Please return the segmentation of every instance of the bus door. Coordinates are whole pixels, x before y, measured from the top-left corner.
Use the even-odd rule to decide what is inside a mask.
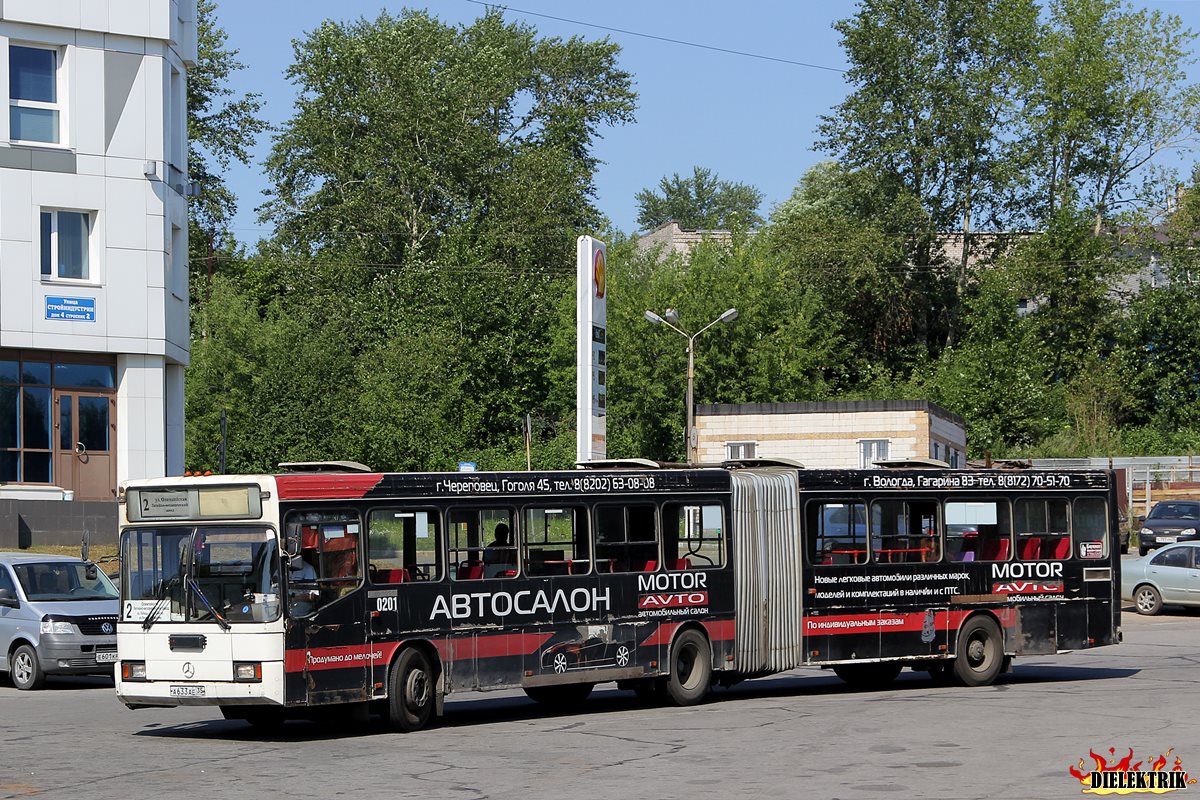
[[[288,553],[292,553],[288,567],[287,681],[286,696],[288,702],[305,702],[312,704],[365,700],[370,698],[369,676],[371,661],[365,626],[365,592],[360,590],[364,571],[360,551],[360,525],[357,513],[350,511],[293,512],[286,521]]]
[[[448,607],[438,605],[445,591],[441,517],[437,509],[413,507],[385,507],[371,510],[367,521],[368,585],[366,611],[366,630],[369,641],[377,646],[372,648],[373,690],[378,697],[386,685],[393,650],[383,644],[405,641],[411,631],[427,632],[443,626]],[[431,637],[439,647],[443,645],[444,633],[439,631]]]
[[[449,679],[454,690],[478,689],[514,683],[518,668],[508,669],[508,649],[513,640],[504,629],[513,623],[510,614],[507,619],[493,616],[495,604],[489,601],[493,593],[509,591],[513,584],[508,580],[519,575],[513,508],[504,507],[459,507],[449,509],[447,520],[450,585],[452,600],[468,594],[471,602],[464,614],[454,613],[451,628]]]

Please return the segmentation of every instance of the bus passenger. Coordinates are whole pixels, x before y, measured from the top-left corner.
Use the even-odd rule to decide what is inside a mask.
[[[512,546],[510,529],[507,523],[501,522],[495,526],[493,541],[486,546],[483,559],[486,569],[486,577],[493,577],[502,576],[507,572],[512,571],[516,564],[516,556],[515,547]]]

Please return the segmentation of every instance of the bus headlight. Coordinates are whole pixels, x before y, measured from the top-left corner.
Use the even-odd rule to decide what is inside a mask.
[[[74,633],[74,627],[72,623],[63,621],[55,621],[48,619],[43,619],[40,624],[40,633],[50,635],[58,634],[69,635]]]
[[[128,681],[146,681],[146,665],[144,661],[122,661],[122,679]]]
[[[234,662],[234,680],[237,682],[261,682],[262,678],[262,667],[260,662]]]

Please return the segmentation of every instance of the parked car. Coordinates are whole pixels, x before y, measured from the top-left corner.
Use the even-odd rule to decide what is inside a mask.
[[[1133,601],[1138,614],[1157,615],[1165,605],[1200,606],[1200,543],[1167,544],[1153,553],[1122,564],[1121,587],[1122,598]]]
[[[1152,549],[1167,544],[1197,539],[1197,532],[1200,527],[1200,501],[1176,500],[1166,500],[1157,502],[1144,521],[1139,531],[1139,554],[1144,556]]]
[[[119,609],[118,591],[106,575],[94,564],[74,557],[23,553],[0,553],[0,671],[7,672],[16,689],[27,690],[40,688],[47,674],[112,674],[116,660],[116,622]]]

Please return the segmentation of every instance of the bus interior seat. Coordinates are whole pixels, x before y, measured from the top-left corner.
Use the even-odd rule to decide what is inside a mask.
[[[965,550],[959,554],[959,556],[956,560],[964,562],[974,562],[976,553],[972,550]]]
[[[410,579],[407,569],[376,569],[373,574],[373,582],[377,584],[392,584],[408,582]]]
[[[1051,557],[1056,560],[1064,560],[1068,558],[1070,554],[1070,539],[1066,535],[1055,539],[1053,553]]]
[[[671,569],[678,571],[687,570],[691,569],[691,561],[686,557],[674,559]]]
[[[985,541],[983,550],[981,556],[981,560],[994,561],[1004,561],[1008,560],[1009,550],[1009,541],[1006,537],[999,539],[989,539]]]
[[[484,578],[484,566],[482,562],[476,561],[465,561],[460,563],[457,573],[458,580],[475,580]]]
[[[646,560],[643,565],[641,571],[646,572],[653,572],[657,570],[658,563],[657,560]]]
[[[1036,560],[1040,558],[1041,539],[1035,536],[1030,536],[1021,542],[1020,556],[1021,560]]]

